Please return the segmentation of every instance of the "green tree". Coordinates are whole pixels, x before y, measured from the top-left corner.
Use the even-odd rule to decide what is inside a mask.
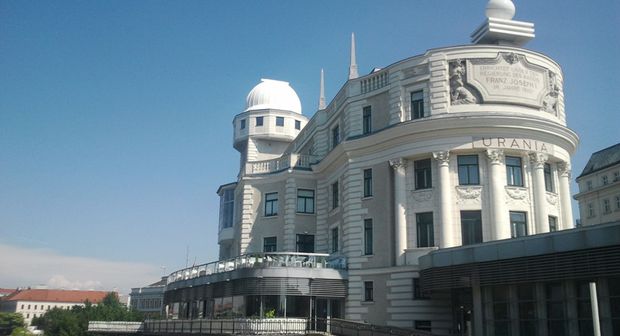
[[[23,327],[18,327],[14,329],[13,328],[13,332],[9,335],[14,336],[32,336],[33,334]]]
[[[10,313],[2,312],[0,315],[0,335],[9,335],[17,328],[24,328],[25,326],[24,319],[22,315],[18,313]]]

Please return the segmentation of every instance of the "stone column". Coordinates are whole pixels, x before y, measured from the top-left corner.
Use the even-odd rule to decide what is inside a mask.
[[[549,232],[548,214],[544,173],[544,166],[548,158],[547,154],[537,152],[529,153],[530,163],[532,166],[535,216],[535,226],[536,230],[535,234]]]
[[[570,162],[561,162],[556,166],[558,167],[559,185],[559,192],[561,211],[561,219],[559,222],[559,229],[567,229],[574,228],[574,224],[572,212],[572,205],[570,191],[570,187],[571,169]]]
[[[511,237],[511,233],[509,221],[509,216],[506,205],[505,193],[506,177],[502,167],[504,163],[504,154],[503,150],[487,150],[486,154],[489,161],[490,201],[491,209],[491,240],[507,239]]]
[[[394,170],[394,202],[395,234],[395,261],[398,266],[405,264],[405,249],[407,248],[406,207],[406,160],[399,158],[388,161]]]
[[[449,151],[441,151],[437,152],[433,152],[433,157],[438,163],[438,170],[441,215],[440,236],[439,247],[442,248],[450,247],[458,245],[455,241],[453,231],[454,233],[453,214],[453,204],[452,196],[453,190],[450,182],[449,163]]]

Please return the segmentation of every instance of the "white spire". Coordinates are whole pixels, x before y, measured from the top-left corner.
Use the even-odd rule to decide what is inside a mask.
[[[318,109],[321,110],[325,109],[326,107],[325,93],[324,86],[324,71],[325,70],[321,69],[320,86],[320,94],[318,106]]]
[[[359,77],[358,70],[356,62],[355,41],[355,36],[353,32],[351,35],[351,51],[350,62],[349,75],[349,79],[354,79]]]

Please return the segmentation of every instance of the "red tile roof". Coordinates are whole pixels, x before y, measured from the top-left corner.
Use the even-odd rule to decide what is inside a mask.
[[[0,296],[5,296],[10,294],[16,291],[16,289],[12,289],[0,288]]]
[[[6,301],[32,301],[55,302],[59,302],[82,303],[87,300],[93,303],[98,303],[110,292],[104,291],[65,290],[39,289],[27,289],[18,291],[4,298]]]

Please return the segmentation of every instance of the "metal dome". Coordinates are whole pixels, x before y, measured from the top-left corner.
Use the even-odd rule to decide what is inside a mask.
[[[255,86],[249,93],[246,99],[246,112],[249,111],[267,109],[275,109],[295,112],[301,114],[301,103],[299,98],[295,91],[291,87],[288,82],[268,79],[261,79],[261,83]]]

